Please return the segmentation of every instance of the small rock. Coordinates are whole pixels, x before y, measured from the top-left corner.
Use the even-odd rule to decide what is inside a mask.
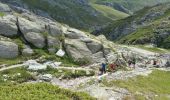
[[[52,75],[50,74],[44,74],[46,75],[42,75],[40,78],[41,80],[48,81],[48,82],[52,80]]]

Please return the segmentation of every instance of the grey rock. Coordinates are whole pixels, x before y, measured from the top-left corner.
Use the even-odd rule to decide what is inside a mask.
[[[83,38],[80,38],[81,41],[87,43],[91,43],[92,41],[92,39],[87,37]]]
[[[48,45],[48,51],[51,53],[55,53],[57,50],[58,49],[60,48],[60,40],[57,38],[50,36],[47,37]]]
[[[102,44],[95,42],[91,42],[93,43],[87,43],[87,46],[89,49],[89,51],[90,49],[93,54],[98,52],[102,50],[103,47]]]
[[[11,10],[9,6],[5,4],[1,3],[0,4],[0,12],[10,12]]]
[[[34,45],[35,47],[39,48],[43,48],[45,45],[45,38],[44,37],[41,33],[29,32],[25,34],[24,35],[25,39],[30,43]]]
[[[52,23],[54,24],[49,23],[48,27],[49,31],[49,34],[53,36],[58,36],[58,37],[62,35],[63,33],[63,29],[62,25],[61,25],[58,23]]]
[[[15,58],[19,55],[18,50],[19,52],[18,48],[18,45],[12,42],[4,41],[0,41],[0,58]]]
[[[47,37],[48,43],[48,47],[60,47],[60,40],[57,38],[50,36]]]
[[[85,33],[79,30],[71,28],[69,28],[65,34],[66,37],[72,39],[78,39],[82,38],[87,37]]]
[[[18,31],[18,29],[16,25],[16,17],[12,15],[9,15],[5,16],[1,18],[0,19],[0,27],[1,27],[0,31],[0,35],[8,36],[9,37],[16,36]]]
[[[22,55],[25,56],[30,56],[34,54],[34,52],[30,47],[30,46],[25,45],[24,49],[22,51]]]
[[[78,61],[80,59],[86,59],[91,60],[92,53],[91,52],[87,47],[85,43],[80,41],[81,40],[71,39],[66,39],[65,44],[66,51],[68,55],[72,58],[73,58],[74,61]]]
[[[37,23],[32,21],[30,21],[24,18],[19,17],[18,20],[18,24],[20,29],[23,34],[25,34],[29,32],[34,32],[41,33],[45,32],[45,26],[42,24]]]
[[[101,52],[98,52],[94,54],[93,55],[93,60],[92,58],[93,62],[97,63],[106,62],[106,60],[104,56],[103,52],[99,51]]]

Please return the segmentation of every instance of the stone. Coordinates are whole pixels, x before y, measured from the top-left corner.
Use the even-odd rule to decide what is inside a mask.
[[[43,24],[38,23],[31,21],[28,20],[24,18],[19,17],[18,19],[18,23],[20,31],[24,34],[28,34],[26,33],[31,32],[41,33],[45,32],[45,25]]]
[[[52,79],[53,78],[51,74],[45,74],[41,76],[40,75],[40,79],[45,81],[50,82]]]
[[[51,53],[55,53],[57,50],[58,49],[60,48],[60,43],[59,39],[51,36],[49,36],[47,37],[48,45],[48,51]]]
[[[16,17],[12,15],[6,15],[8,16],[0,17],[0,27],[1,27],[0,31],[0,35],[6,36],[9,37],[16,36],[18,32],[18,29],[16,25]]]
[[[33,32],[29,32],[25,34],[24,35],[25,39],[30,43],[34,45],[35,47],[39,48],[43,48],[45,45],[45,39],[43,35],[44,34]]]
[[[93,55],[93,60],[92,58],[93,62],[97,63],[106,62],[106,60],[104,56],[103,52],[99,51],[101,52],[98,52],[94,54]]]
[[[11,12],[11,8],[7,5],[2,3],[0,3],[0,12]]]
[[[82,38],[87,37],[85,33],[79,30],[73,28],[69,28],[65,34],[66,37],[72,39],[78,39]]]
[[[80,41],[81,40],[71,39],[66,39],[65,41],[65,45],[66,51],[69,56],[69,57],[73,58],[74,61],[78,61],[80,59],[85,59],[85,58],[90,60],[92,56],[92,53],[91,52],[87,47],[85,43]]]
[[[22,51],[22,55],[25,56],[30,56],[34,54],[34,51],[29,47],[31,46],[25,45],[23,50]]]
[[[58,36],[58,37],[62,35],[63,34],[63,30],[61,29],[63,29],[62,25],[58,24],[60,23],[57,23],[53,24],[49,24],[48,27],[50,36],[51,35],[55,37]]]
[[[18,45],[12,42],[6,41],[0,41],[0,58],[16,58],[19,54],[19,52]]]
[[[38,63],[37,61],[33,60],[29,60],[25,62],[25,65],[29,67],[27,68],[30,70],[36,71],[41,70],[46,70],[47,69],[47,65]]]
[[[91,43],[92,41],[92,39],[87,37],[84,37],[80,38],[81,41],[87,43]]]
[[[87,43],[87,46],[89,49],[89,51],[90,49],[93,54],[98,52],[102,50],[103,47],[102,44],[95,42],[91,42],[93,43]]]

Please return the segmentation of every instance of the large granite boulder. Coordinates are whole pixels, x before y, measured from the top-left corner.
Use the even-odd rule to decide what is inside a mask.
[[[85,33],[79,30],[72,28],[68,28],[67,32],[65,32],[65,36],[68,38],[73,39],[78,39],[87,37]]]
[[[39,48],[43,48],[45,45],[45,39],[43,35],[44,34],[33,32],[29,32],[25,34],[24,35],[25,39],[30,43],[36,47]]]
[[[63,33],[63,26],[61,24],[57,23],[49,23],[48,27],[49,33],[51,36],[58,37],[62,35]]]
[[[0,58],[13,58],[17,57],[19,53],[17,52],[19,52],[18,47],[18,45],[12,42],[4,41],[0,41]]]
[[[101,51],[102,51],[103,47],[103,45],[99,43],[95,42],[91,42],[93,43],[87,43],[87,47],[89,48],[89,51],[90,49],[93,54],[98,52]]]
[[[59,39],[51,36],[49,36],[47,37],[48,49],[49,53],[55,53],[57,50],[58,49],[60,48],[60,43],[61,43]]]
[[[88,61],[86,62],[91,61],[92,57],[92,53],[91,52],[88,48],[85,43],[80,41],[81,40],[75,39],[66,39],[65,41],[65,45],[66,51],[69,56],[70,57],[75,61],[85,60]]]
[[[34,32],[41,33],[45,32],[45,25],[43,24],[28,20],[24,18],[19,17],[18,19],[18,23],[20,31],[24,34],[28,33],[29,32]]]
[[[6,36],[9,37],[16,36],[18,31],[18,29],[16,25],[16,17],[12,15],[6,15],[8,16],[0,17],[0,35]]]
[[[9,6],[5,4],[1,3],[0,4],[0,12],[10,12],[11,10]]]
[[[31,56],[35,53],[34,52],[31,48],[30,46],[26,45],[25,45],[23,50],[22,51],[22,55],[25,56]]]

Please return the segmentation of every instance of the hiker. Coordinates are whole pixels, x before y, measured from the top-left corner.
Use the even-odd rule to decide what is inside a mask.
[[[136,64],[136,59],[134,57],[132,60],[133,68],[135,68]]]
[[[132,61],[130,59],[128,62],[128,66],[130,67],[132,63]]]
[[[112,62],[109,66],[112,72],[117,69],[116,68],[117,65],[113,63]]]
[[[104,63],[102,63],[101,67],[102,65],[102,74],[106,73],[106,64]]]

